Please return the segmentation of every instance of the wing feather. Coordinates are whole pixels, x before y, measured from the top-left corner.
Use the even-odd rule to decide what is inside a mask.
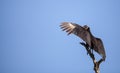
[[[102,56],[103,60],[105,60],[106,56],[106,55],[103,43],[101,39],[99,38],[93,37],[92,40],[93,45],[93,49]]]
[[[97,42],[95,45],[96,45],[98,49],[98,53],[101,55],[102,55],[102,56],[105,61],[106,55],[103,43],[101,39],[100,38],[96,38]]]

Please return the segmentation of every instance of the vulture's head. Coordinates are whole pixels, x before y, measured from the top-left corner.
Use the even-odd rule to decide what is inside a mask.
[[[89,30],[90,28],[86,25],[85,25],[82,27],[86,29],[84,30]]]

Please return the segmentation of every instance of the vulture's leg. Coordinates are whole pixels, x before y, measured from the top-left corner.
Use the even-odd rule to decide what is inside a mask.
[[[93,49],[91,47],[91,52],[93,55]]]
[[[94,46],[92,42],[91,41],[91,45],[90,50],[93,55],[93,48]]]

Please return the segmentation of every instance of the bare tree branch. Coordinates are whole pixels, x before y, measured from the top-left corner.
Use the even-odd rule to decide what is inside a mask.
[[[96,60],[93,53],[89,47],[88,46],[88,45],[83,42],[80,42],[81,45],[84,46],[87,52],[93,61],[94,65],[94,69],[95,73],[100,73],[99,65],[102,63],[103,59],[101,59],[98,61],[96,61]]]

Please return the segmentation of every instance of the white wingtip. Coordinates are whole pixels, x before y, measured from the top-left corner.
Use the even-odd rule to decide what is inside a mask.
[[[68,35],[74,32],[74,29],[77,27],[72,23],[68,22],[64,22],[59,26],[64,30],[62,31],[66,31],[68,34]]]
[[[74,29],[75,27],[73,24],[69,23],[68,24],[71,29]]]

